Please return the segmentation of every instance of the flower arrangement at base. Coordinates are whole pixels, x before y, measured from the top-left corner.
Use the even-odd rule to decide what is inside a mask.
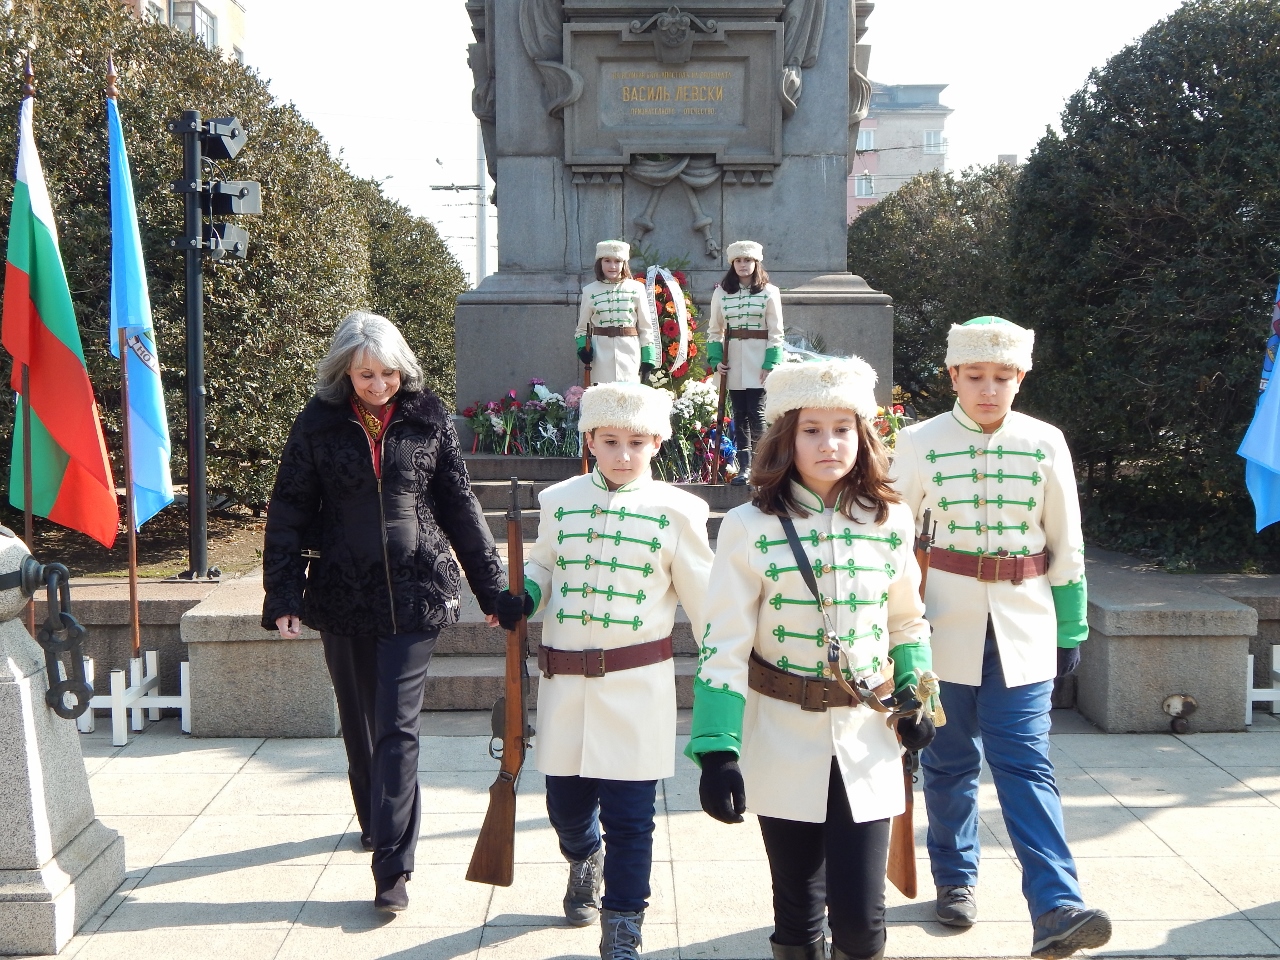
[[[896,435],[912,420],[906,413],[904,406],[899,403],[894,403],[887,407],[877,407],[877,415],[872,422],[873,428],[890,451],[896,447]]]
[[[472,452],[525,456],[554,456],[577,457],[580,451],[577,428],[579,400],[583,391],[580,386],[571,386],[562,394],[550,392],[542,379],[534,378],[530,383],[530,392],[526,401],[519,400],[513,388],[501,400],[473,404],[461,413],[474,434]]]

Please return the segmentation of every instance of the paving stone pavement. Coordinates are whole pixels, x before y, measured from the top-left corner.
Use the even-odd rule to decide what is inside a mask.
[[[126,837],[127,882],[62,953],[77,960],[310,960],[317,957],[407,960],[487,960],[596,957],[597,929],[569,929],[559,909],[566,872],[546,817],[543,778],[529,766],[519,787],[516,885],[506,889],[470,884],[463,878],[497,764],[486,756],[486,715],[427,713],[424,717],[420,770],[424,814],[409,910],[389,920],[372,910],[368,855],[360,852],[340,740],[194,739],[179,734],[175,721],[161,721],[117,750],[110,743],[108,723],[81,741],[98,815]],[[1052,741],[1068,831],[1089,904],[1107,909],[1116,925],[1113,942],[1097,955],[1166,958],[1280,957],[1280,852],[1271,846],[1280,835],[1280,722],[1261,713],[1248,734],[1103,735],[1075,713],[1058,711]],[[680,757],[676,776],[660,785],[651,906],[644,925],[646,958],[767,959],[772,914],[767,866],[756,825],[721,826],[698,810],[696,768]],[[928,859],[919,860],[922,898],[911,903],[889,889],[889,958],[1025,957],[1032,938],[1018,871],[989,780],[980,793],[984,863],[979,889],[980,922],[965,933],[932,922]],[[917,794],[917,850],[924,853],[924,807]]]

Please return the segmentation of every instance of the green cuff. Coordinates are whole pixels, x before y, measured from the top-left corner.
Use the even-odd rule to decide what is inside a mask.
[[[907,684],[916,682],[916,669],[922,672],[930,670],[932,666],[931,649],[927,643],[909,642],[894,647],[890,652],[894,665],[894,682],[895,690],[900,690]]]
[[[770,370],[782,363],[784,359],[784,347],[768,347],[765,352],[765,358],[761,368],[765,370]]]
[[[714,341],[705,345],[708,366],[713,370],[723,362],[723,343],[718,341]]]
[[[737,756],[741,754],[742,725],[745,708],[745,697],[728,689],[715,689],[700,678],[695,678],[693,686],[694,698],[690,740],[683,753],[699,767],[701,755],[717,751],[728,751]]]
[[[576,337],[576,345],[577,349],[583,349],[587,344],[587,339],[585,335]]]
[[[1051,587],[1057,622],[1057,646],[1064,648],[1075,648],[1087,638],[1089,630],[1087,619],[1087,586],[1083,576],[1081,581],[1060,586]]]
[[[659,366],[656,355],[656,348],[652,345],[646,345],[641,348],[641,363],[649,364],[655,367]]]
[[[531,598],[533,602],[533,613],[537,612],[541,606],[542,599],[541,590],[533,580],[526,578],[524,583],[525,591]]]

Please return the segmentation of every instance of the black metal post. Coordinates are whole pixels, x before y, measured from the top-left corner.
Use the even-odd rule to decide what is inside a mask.
[[[198,188],[202,178],[201,133],[201,115],[199,111],[187,110],[182,113],[183,179],[190,186],[184,195],[186,317],[188,438],[189,577],[204,579],[208,572],[205,381],[203,340],[204,334],[203,301],[203,226],[201,204],[202,195]]]

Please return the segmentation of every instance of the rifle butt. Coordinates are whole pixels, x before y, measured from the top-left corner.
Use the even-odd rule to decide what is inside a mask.
[[[516,779],[504,771],[490,787],[488,809],[480,831],[466,875],[468,881],[506,887],[512,885],[514,877],[514,848],[516,817]]]
[[[887,878],[907,899],[915,899],[918,893],[914,831],[914,798],[911,771],[905,770],[906,805],[903,813],[892,819],[887,871]]]

